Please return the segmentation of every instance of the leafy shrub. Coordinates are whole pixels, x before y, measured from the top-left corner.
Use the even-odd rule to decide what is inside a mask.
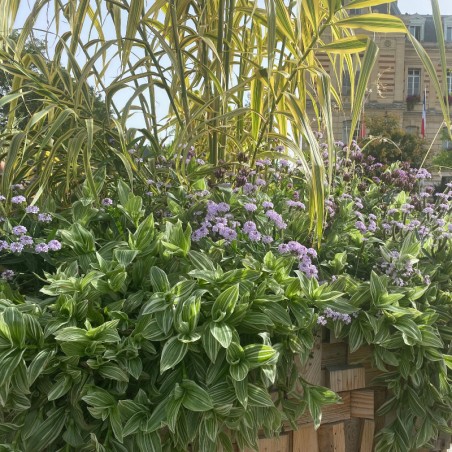
[[[395,421],[380,432],[377,451],[411,450],[429,443],[452,419],[452,398],[450,381],[452,326],[451,186],[443,194],[419,186],[430,174],[403,164],[384,165],[363,154],[355,142],[350,151],[337,142],[334,180],[326,201],[325,234],[319,247],[309,225],[308,186],[302,167],[276,153],[250,167],[244,160],[213,174],[193,149],[186,151],[187,183],[181,183],[172,158],[149,159],[135,151],[141,170],[133,191],[121,180],[116,186],[104,185],[97,174],[95,194],[86,186],[69,211],[53,215],[59,224],[57,236],[62,245],[45,263],[39,294],[31,292],[22,275],[31,276],[22,253],[9,263],[17,277],[1,283],[0,354],[2,381],[0,392],[3,443],[10,450],[80,449],[85,450],[187,450],[189,443],[199,450],[231,449],[231,439],[241,447],[255,447],[259,428],[269,435],[278,433],[284,419],[294,422],[307,408],[318,426],[322,405],[339,401],[330,389],[308,384],[298,374],[297,357],[306,362],[319,329],[324,326],[349,342],[352,351],[367,343],[372,346],[373,364],[383,372],[377,383],[389,389],[390,397],[380,411],[396,413]],[[9,242],[11,227],[23,226],[5,198],[5,212],[11,212],[2,233]],[[4,248],[2,257],[11,258],[10,250]]]

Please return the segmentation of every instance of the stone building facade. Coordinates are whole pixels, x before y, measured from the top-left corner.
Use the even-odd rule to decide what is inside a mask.
[[[438,96],[425,69],[408,38],[402,33],[375,34],[375,41],[379,49],[378,58],[371,77],[364,108],[364,118],[369,116],[391,114],[398,117],[402,128],[408,133],[421,134],[421,128],[424,90],[426,94],[426,121],[425,138],[428,148],[434,139],[432,155],[442,149],[449,147],[452,153],[452,142],[442,138],[441,132],[443,119]],[[433,19],[431,15],[417,15],[401,14],[396,4],[392,4],[372,8],[376,12],[386,13],[389,11],[403,20],[409,30],[421,43],[431,58],[441,82],[443,78],[440,58]],[[342,111],[336,110],[334,116],[335,137],[346,142],[350,128],[350,97],[351,89],[348,74],[343,74],[342,86],[343,106]],[[452,57],[452,16],[443,16],[442,19],[447,55]],[[447,88],[452,105],[452,62],[450,57],[451,70],[447,71]],[[352,10],[349,14],[359,14],[370,11],[368,7],[362,10]],[[324,62],[328,66],[326,56]]]

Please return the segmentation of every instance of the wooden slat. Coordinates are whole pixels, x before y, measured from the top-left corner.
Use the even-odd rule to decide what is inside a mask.
[[[343,343],[323,343],[322,346],[321,365],[324,369],[326,366],[343,365],[347,364],[347,344]]]
[[[318,431],[318,435],[319,451],[324,452],[346,452],[345,443],[345,430],[344,423],[343,422],[339,423],[331,424],[326,424],[320,427]]]
[[[363,389],[351,391],[351,418],[359,418],[374,419],[374,391],[371,389]]]
[[[298,430],[293,432],[293,446],[292,452],[319,452],[318,441],[317,436],[317,432],[314,428],[313,423],[309,424],[301,425]]]
[[[313,347],[311,356],[306,363],[302,367],[297,356],[296,360],[297,366],[299,370],[300,375],[309,383],[317,385],[321,385],[321,370],[322,350],[321,333],[319,332],[315,338],[314,347]]]
[[[349,365],[356,364],[361,364],[366,367],[371,367],[372,349],[370,346],[366,345],[359,348],[359,349],[352,353],[348,352],[348,363]]]
[[[347,452],[358,452],[360,447],[360,442],[361,432],[363,420],[358,418],[353,418],[344,422],[345,430],[345,446]]]
[[[373,448],[374,435],[375,427],[375,422],[372,420],[364,419],[363,425],[361,433],[360,446],[360,452],[372,452]]]
[[[258,440],[259,452],[291,452],[290,447],[290,434],[280,435],[278,438],[264,438]],[[244,450],[247,452],[255,452],[248,448]]]
[[[365,368],[362,366],[331,366],[326,369],[326,383],[329,388],[336,392],[354,390],[364,388],[366,383],[365,380]]]

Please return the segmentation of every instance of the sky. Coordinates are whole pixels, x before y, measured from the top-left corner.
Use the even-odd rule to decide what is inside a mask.
[[[412,14],[416,13],[423,14],[430,14],[432,13],[430,0],[399,0],[398,3],[399,8],[402,13],[408,13]],[[438,0],[440,8],[441,14],[446,15],[452,15],[452,0]]]

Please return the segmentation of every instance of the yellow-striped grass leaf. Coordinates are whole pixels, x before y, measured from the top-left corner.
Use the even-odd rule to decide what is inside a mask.
[[[406,26],[400,18],[386,14],[374,13],[367,14],[359,15],[337,21],[334,25],[340,27],[351,29],[361,29],[373,32],[396,33],[398,32],[406,34],[407,32]]]
[[[443,28],[443,24],[439,7],[438,0],[431,0],[433,16],[437,40],[437,44],[439,49],[439,53],[441,62],[441,70],[442,74],[443,90],[444,96],[440,96],[445,98],[445,103],[448,110],[449,102],[449,92],[447,82],[447,76],[448,68],[447,64],[445,42]],[[451,127],[448,127],[449,132]]]
[[[131,0],[127,15],[127,23],[126,28],[125,39],[122,48],[122,54],[121,56],[123,69],[125,68],[130,56],[133,45],[133,42],[138,29],[141,18],[141,14],[143,13],[144,4],[144,0]]]
[[[365,52],[362,63],[356,91],[352,99],[351,114],[351,123],[349,139],[349,144],[353,138],[353,134],[360,119],[366,92],[372,72],[374,66],[376,61],[379,49],[373,40],[369,40],[366,52]]]
[[[321,51],[330,53],[343,54],[358,53],[364,51],[366,48],[369,37],[362,35],[353,36],[335,40],[334,42],[322,45],[318,47],[318,50]]]

